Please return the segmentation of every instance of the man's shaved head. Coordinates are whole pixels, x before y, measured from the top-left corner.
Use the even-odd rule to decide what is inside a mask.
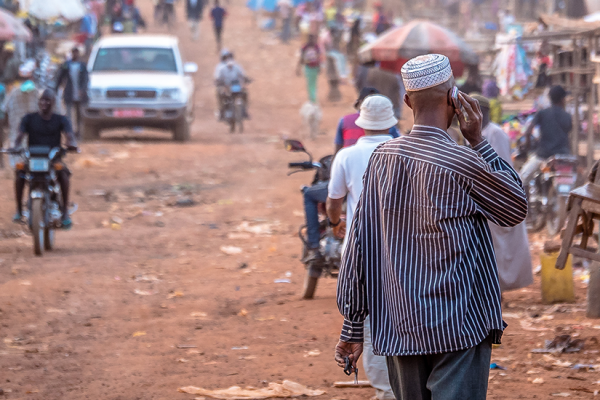
[[[438,113],[445,116],[444,122],[445,120],[447,123],[447,127],[449,127],[455,114],[453,105],[449,97],[449,93],[455,84],[454,78],[452,76],[449,80],[439,85],[419,91],[407,91],[404,101],[413,111],[415,117],[426,114]]]
[[[448,93],[454,85],[454,79],[450,78],[449,80],[442,84],[426,89],[418,91],[411,91],[407,92],[407,96],[410,98],[413,110],[420,107],[430,107],[434,103],[442,102],[447,103],[448,99]]]

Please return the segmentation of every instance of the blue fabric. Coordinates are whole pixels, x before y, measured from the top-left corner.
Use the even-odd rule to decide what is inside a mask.
[[[306,188],[303,193],[306,222],[309,248],[314,249],[319,247],[320,235],[320,231],[318,211],[318,203],[323,203],[326,201],[328,193],[328,182],[321,182]]]
[[[86,14],[81,21],[80,30],[80,31],[89,35],[93,35],[96,33],[94,32],[93,31],[93,21],[91,15],[87,14]]]
[[[340,120],[337,128],[335,137],[334,142],[335,145],[339,145],[342,146],[343,144],[343,118]]]
[[[226,10],[221,7],[216,7],[212,9],[211,14],[212,19],[213,17],[215,27],[222,27],[224,18],[226,14]]]
[[[247,3],[247,7],[255,11],[262,9],[268,12],[272,12],[276,11],[277,7],[277,0],[248,0]]]

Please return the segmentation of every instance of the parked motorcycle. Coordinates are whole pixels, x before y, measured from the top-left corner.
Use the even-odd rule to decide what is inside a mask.
[[[342,240],[334,236],[326,216],[325,203],[319,204],[320,229],[320,251],[323,256],[321,260],[305,263],[306,271],[307,269],[302,295],[304,299],[313,299],[318,280],[322,276],[337,277],[341,262]],[[298,172],[307,171],[316,171],[312,186],[329,178],[331,163],[333,156],[330,155],[322,158],[319,162],[314,162],[311,154],[306,150],[301,142],[296,140],[285,140],[285,149],[290,152],[304,152],[310,160],[302,162],[295,162],[289,163],[289,168],[294,169],[288,173],[288,176]],[[302,225],[299,230],[299,236],[303,244],[301,259],[304,260],[308,253],[308,243],[306,229],[306,225]]]
[[[237,125],[239,133],[242,133],[244,128],[243,124],[245,117],[245,98],[244,89],[241,83],[237,80],[235,80],[229,86],[225,88],[224,100],[223,117],[224,121],[230,125],[230,133],[234,133]]]
[[[42,257],[44,250],[53,250],[55,243],[55,229],[61,228],[61,210],[62,198],[61,189],[56,177],[56,169],[63,166],[56,162],[66,154],[67,150],[59,147],[53,148],[46,146],[32,146],[28,149],[12,150],[4,150],[5,153],[20,155],[24,161],[17,164],[18,173],[23,173],[29,188],[26,208],[24,214],[33,237],[34,251],[35,255]],[[71,209],[70,214],[74,213],[76,209]]]
[[[540,232],[545,226],[549,235],[557,235],[563,227],[567,216],[567,203],[570,191],[576,187],[578,178],[578,157],[570,155],[558,155],[548,158],[529,182],[524,182],[528,198],[528,214],[526,220],[528,232]]]

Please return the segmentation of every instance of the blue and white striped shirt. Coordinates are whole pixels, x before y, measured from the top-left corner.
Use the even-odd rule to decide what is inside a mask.
[[[506,325],[502,319],[499,282],[493,245],[487,220],[501,226],[514,226],[526,219],[527,202],[518,173],[497,155],[485,139],[472,149],[458,145],[441,129],[415,125],[410,134],[384,143],[374,151],[364,176],[364,188],[352,221],[351,229],[338,280],[337,300],[340,311],[345,317],[341,340],[348,342],[363,342],[363,320],[370,314],[374,354],[388,356],[421,355],[456,351],[476,346],[491,334],[498,343]]]

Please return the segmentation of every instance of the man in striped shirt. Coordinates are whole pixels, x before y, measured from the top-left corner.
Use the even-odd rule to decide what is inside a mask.
[[[497,155],[481,134],[482,115],[477,101],[462,93],[453,101],[452,91],[454,83],[449,61],[445,56],[432,54],[411,59],[401,70],[407,93],[404,101],[413,111],[415,124],[410,134],[384,143],[374,151],[364,176],[363,191],[353,218],[338,280],[338,306],[345,319],[340,340],[336,348],[336,362],[343,367],[345,356],[355,365],[362,352],[364,318],[370,317],[374,354],[387,356],[391,385],[397,399],[408,400],[432,399],[455,400],[478,400],[486,397],[492,343],[499,343],[505,324],[502,319],[497,267],[487,220],[501,226],[515,226],[526,218],[527,202],[518,174]],[[456,113],[459,119],[461,131],[472,147],[459,146],[445,133]]]

